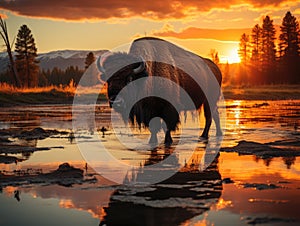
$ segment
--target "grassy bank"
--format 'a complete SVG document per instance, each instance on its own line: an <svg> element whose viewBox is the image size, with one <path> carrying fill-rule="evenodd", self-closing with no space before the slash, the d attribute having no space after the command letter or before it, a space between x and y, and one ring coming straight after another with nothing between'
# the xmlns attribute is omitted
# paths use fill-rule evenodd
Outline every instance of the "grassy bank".
<svg viewBox="0 0 300 226"><path fill-rule="evenodd" d="M21 105L25 105L30 104L28 105L43 104L67 104L72 103L73 99L73 95L69 93L61 92L60 92L56 90L51 90L53 91L45 92L37 92L15 93L6 93L0 92L0 106Z"/></svg>
<svg viewBox="0 0 300 226"><path fill-rule="evenodd" d="M222 88L223 94L225 99L240 100L296 100L300 99L300 86L299 84L297 85L272 85L250 86L227 86Z"/></svg>
<svg viewBox="0 0 300 226"><path fill-rule="evenodd" d="M57 87L53 86L33 88L17 88L7 85L0 84L0 106L29 105L54 104L72 104L75 95L77 95L81 102L87 104L95 102L95 95L99 94L97 87L93 89L87 88L81 88L76 91L76 87ZM97 96L97 101L101 101L106 100L105 94L102 93Z"/></svg>
<svg viewBox="0 0 300 226"><path fill-rule="evenodd" d="M94 103L96 94L97 96L97 102L106 100L105 94L102 92L98 95L100 88L98 87L81 87L77 90L76 87L54 87L54 86L39 88L23 89L11 87L4 87L0 85L0 106L29 105L54 104L72 104L75 94L78 97L81 103L89 104ZM300 99L300 85L266 85L264 86L230 86L222 87L223 94L225 99L242 100L281 100Z"/></svg>

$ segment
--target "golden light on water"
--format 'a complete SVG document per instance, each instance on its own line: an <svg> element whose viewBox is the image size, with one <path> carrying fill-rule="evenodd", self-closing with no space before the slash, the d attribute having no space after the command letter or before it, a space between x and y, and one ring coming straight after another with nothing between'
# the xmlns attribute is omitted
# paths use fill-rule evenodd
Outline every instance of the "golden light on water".
<svg viewBox="0 0 300 226"><path fill-rule="evenodd" d="M238 106L234 109L235 126L236 125L237 127L240 123L240 119L241 111L240 107L241 105L241 101L239 100L235 101L234 100L234 105Z"/></svg>
<svg viewBox="0 0 300 226"><path fill-rule="evenodd" d="M72 200L68 199L61 199L59 203L59 206L63 208L75 208L75 207Z"/></svg>
<svg viewBox="0 0 300 226"><path fill-rule="evenodd" d="M217 210L223 209L229 206L232 206L232 201L230 200L225 200L222 198L221 197L215 207Z"/></svg>
<svg viewBox="0 0 300 226"><path fill-rule="evenodd" d="M93 218L96 218L103 219L105 213L102 207L98 206L96 206L96 210L94 209L90 209L88 205L88 208L84 208L76 205L74 203L71 199L61 199L59 203L59 206L62 208L71 209L75 209L81 211L85 211L91 214Z"/></svg>

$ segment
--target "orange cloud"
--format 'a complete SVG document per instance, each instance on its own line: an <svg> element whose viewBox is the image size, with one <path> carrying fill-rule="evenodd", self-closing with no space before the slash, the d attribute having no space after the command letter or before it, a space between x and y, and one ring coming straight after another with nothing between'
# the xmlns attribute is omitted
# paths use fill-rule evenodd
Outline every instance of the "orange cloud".
<svg viewBox="0 0 300 226"><path fill-rule="evenodd" d="M130 0L125 1L119 0L83 0L31 0L0 0L0 9L7 10L20 15L35 17L51 18L69 20L96 19L124 18L137 17L141 17L158 20L165 19L180 19L189 17L194 15L198 12L206 12L214 8L229 8L231 5L240 4L240 1L236 0L217 0L213 1L209 0L157 0ZM287 2L289 0L244 0L244 3L249 3L257 7L276 6L283 2Z"/></svg>
<svg viewBox="0 0 300 226"><path fill-rule="evenodd" d="M235 29L225 29L221 30L217 29L205 29L194 27L190 27L186 28L179 32L175 32L172 28L172 27L167 25L160 31L153 32L153 35L163 37L173 37L183 39L197 38L210 39L214 39L224 41L239 41L241 34L245 33L248 34L251 32L251 28Z"/></svg>
<svg viewBox="0 0 300 226"><path fill-rule="evenodd" d="M289 1L279 0L247 0L246 2L251 4L256 7L260 7L273 6L278 6L282 3L284 2L288 2Z"/></svg>

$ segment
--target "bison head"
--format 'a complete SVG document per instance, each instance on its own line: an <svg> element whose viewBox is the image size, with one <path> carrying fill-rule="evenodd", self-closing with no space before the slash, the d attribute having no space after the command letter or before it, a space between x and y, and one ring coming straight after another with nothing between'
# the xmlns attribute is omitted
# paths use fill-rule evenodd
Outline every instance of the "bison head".
<svg viewBox="0 0 300 226"><path fill-rule="evenodd" d="M129 83L140 78L148 76L146 69L146 65L144 61L141 57L137 57L130 54L124 53L107 53L97 58L97 67L101 74L100 78L107 83L108 90L107 91L110 107L114 107L115 110L119 112L126 108L126 97L118 95L121 90Z"/></svg>

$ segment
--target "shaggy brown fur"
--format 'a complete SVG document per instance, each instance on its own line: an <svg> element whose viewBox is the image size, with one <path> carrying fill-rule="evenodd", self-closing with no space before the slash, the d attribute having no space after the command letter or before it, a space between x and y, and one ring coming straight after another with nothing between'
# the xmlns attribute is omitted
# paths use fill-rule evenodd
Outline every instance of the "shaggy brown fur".
<svg viewBox="0 0 300 226"><path fill-rule="evenodd" d="M157 117L162 118L167 125L165 143L172 143L170 132L176 129L179 122L179 111L185 111L199 109L203 104L206 121L206 125L201 137L207 138L212 119L212 115L216 123L217 135L221 134L219 115L217 109L217 104L220 94L220 88L222 80L222 76L220 70L211 60L203 58L195 54L181 48L169 42L155 38L142 38L134 41L131 46L129 53L114 53L107 57L103 63L103 68L106 74L111 76L108 80L108 98L115 97L118 93L128 82L130 76L130 81L147 76L147 82L141 87L136 87L129 96L131 98L138 98L140 93L147 94L147 98L139 100L130 110L129 118L131 122L148 127L152 118ZM156 134L161 128L161 124L157 123L149 129L152 135L150 141L154 143L157 142ZM167 86L163 83L154 82L156 76L168 79L174 82L178 86ZM164 96L172 97L172 103L177 103L174 107L170 102L159 97L155 97L151 96L154 90L158 90ZM146 63L146 68L140 74L132 75L132 71L140 65L141 57ZM188 104L182 93L182 88L186 92L194 104ZM212 79L216 79L218 86L213 85ZM115 109L121 113L123 109ZM210 96L206 98L208 91Z"/></svg>

